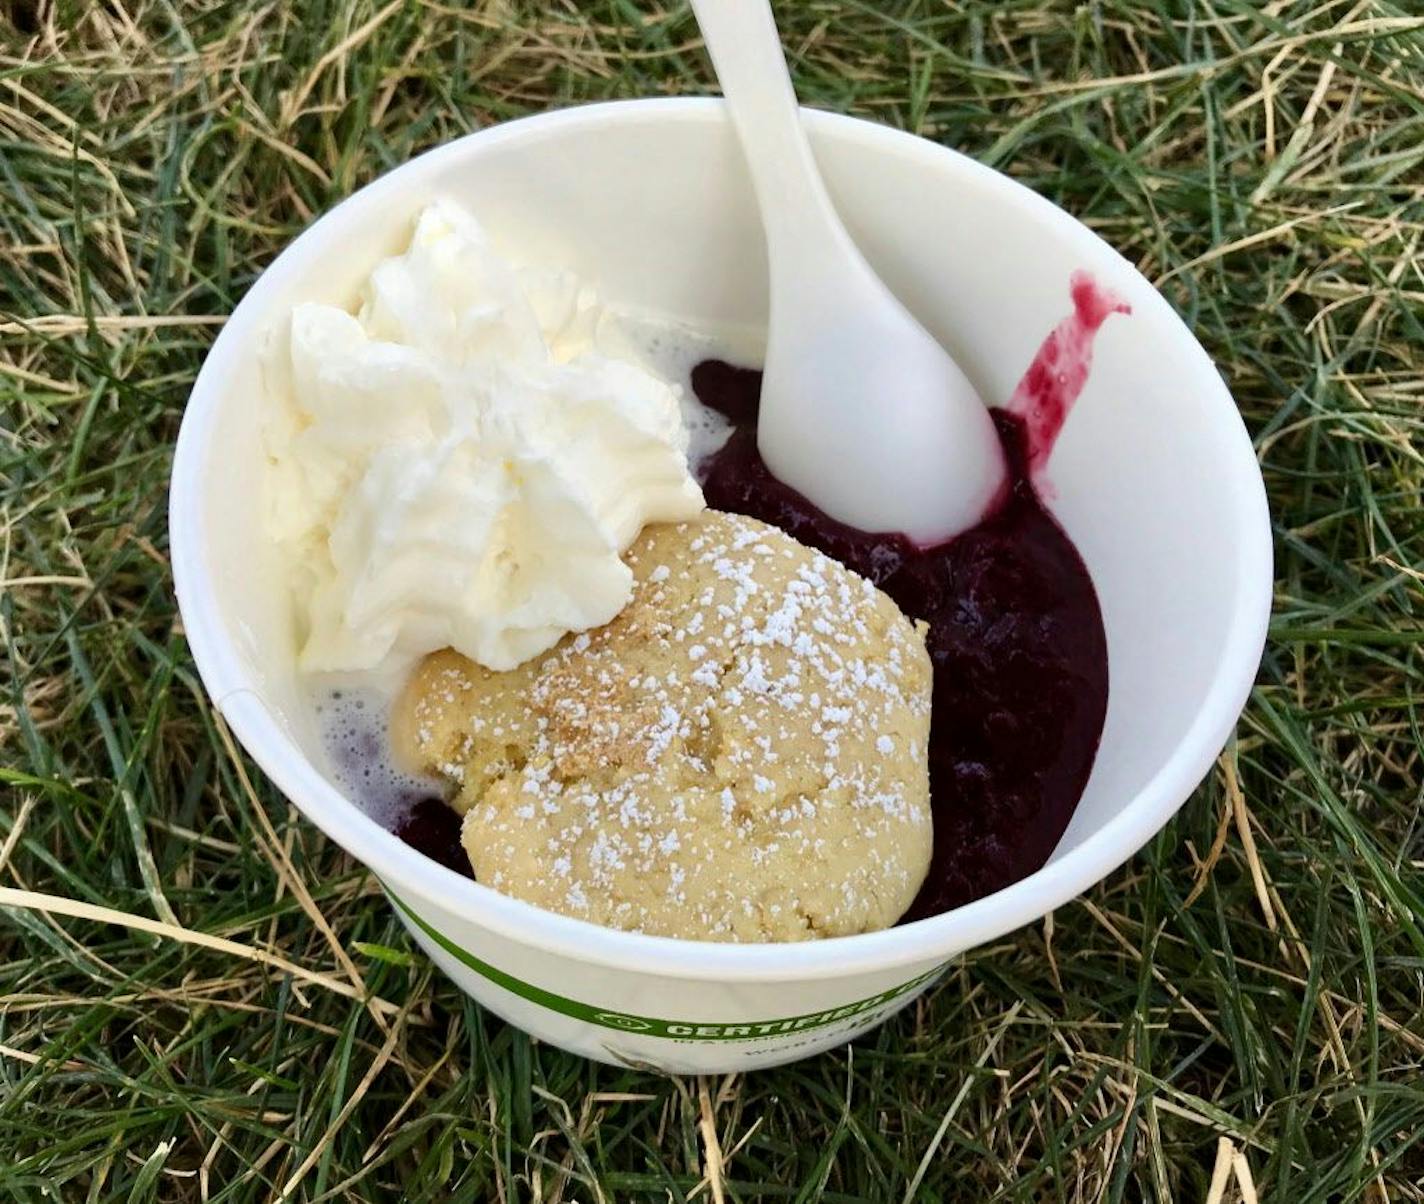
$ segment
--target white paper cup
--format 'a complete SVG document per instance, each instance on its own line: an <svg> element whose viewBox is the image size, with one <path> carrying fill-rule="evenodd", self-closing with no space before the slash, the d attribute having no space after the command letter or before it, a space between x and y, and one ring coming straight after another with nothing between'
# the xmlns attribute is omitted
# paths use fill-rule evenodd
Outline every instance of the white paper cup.
<svg viewBox="0 0 1424 1204"><path fill-rule="evenodd" d="M976 162L904 133L846 117L807 112L812 141L838 209L877 270L952 351L988 400L1005 401L1044 337L1070 310L1068 276L1083 268L1130 301L1133 312L1101 329L1092 374L1051 462L1052 508L1081 551L1099 591L1110 654L1110 698L1100 751L1080 806L1048 866L1008 888L948 914L868 935L777 947L706 944L616 932L541 911L467 880L416 853L364 815L333 786L312 718L299 701L291 616L262 521L258 346L297 301L349 302L377 259L400 250L420 207L439 196L464 202L522 260L572 269L610 300L713 325L765 321L765 264L760 229L732 130L717 100L679 99L604 104L546 114L485 130L421 156L358 192L296 239L253 286L215 342L192 393L176 450L171 495L171 555L186 634L208 691L247 751L308 817L378 875L416 941L473 998L531 1034L592 1058L686 1072L746 1070L809 1055L859 1035L913 1000L957 954L1041 917L1121 865L1166 822L1208 770L1244 703L1262 648L1270 598L1271 543L1261 478L1238 412L1211 362L1169 306L1125 260L1054 205Z"/></svg>

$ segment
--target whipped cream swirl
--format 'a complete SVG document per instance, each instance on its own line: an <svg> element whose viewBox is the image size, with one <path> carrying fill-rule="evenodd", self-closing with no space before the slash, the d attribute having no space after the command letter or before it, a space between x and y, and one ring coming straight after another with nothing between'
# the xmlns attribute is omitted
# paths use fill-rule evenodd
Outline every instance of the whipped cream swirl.
<svg viewBox="0 0 1424 1204"><path fill-rule="evenodd" d="M606 624L629 602L634 578L620 557L647 522L686 520L703 509L702 495L690 472L678 390L641 367L602 349L597 335L602 310L592 292L568 274L516 268L500 256L475 218L450 202L438 202L420 215L409 250L376 266L354 314L333 305L302 304L275 341L264 369L275 406L265 431L270 465L266 517L272 534L289 553L301 625L300 665L307 671L368 670L449 646L493 670L507 670L554 645L564 634Z"/></svg>

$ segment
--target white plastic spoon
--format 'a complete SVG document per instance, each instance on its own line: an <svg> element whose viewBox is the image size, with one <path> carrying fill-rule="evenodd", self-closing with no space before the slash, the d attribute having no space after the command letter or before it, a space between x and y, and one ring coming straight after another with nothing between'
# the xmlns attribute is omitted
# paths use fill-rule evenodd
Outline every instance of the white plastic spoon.
<svg viewBox="0 0 1424 1204"><path fill-rule="evenodd" d="M858 251L831 204L806 137L768 0L691 0L748 164L764 227L770 268L770 323L758 428L758 449L771 471L832 517L867 532L903 532L920 544L937 543L975 524L1003 486L1006 469L986 405L952 358L890 292Z"/></svg>

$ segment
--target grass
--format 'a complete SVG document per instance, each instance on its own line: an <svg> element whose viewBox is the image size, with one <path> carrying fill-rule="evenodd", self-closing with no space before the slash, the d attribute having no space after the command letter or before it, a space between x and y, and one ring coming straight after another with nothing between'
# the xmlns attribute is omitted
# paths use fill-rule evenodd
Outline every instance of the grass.
<svg viewBox="0 0 1424 1204"><path fill-rule="evenodd" d="M408 942L370 877L298 816L233 748L199 687L176 619L165 551L165 479L187 389L219 323L283 243L351 190L427 146L505 118L588 99L708 91L709 74L687 11L639 0L243 4L215 0L0 0L0 630L0 1156L0 1197L19 1200L322 1200L901 1200L1292 1201L1424 1201L1424 875L1419 706L1424 690L1424 328L1424 19L1413 0L782 0L778 8L803 98L920 132L1011 173L1079 215L1158 282L1222 366L1253 435L1270 493L1277 543L1276 616L1258 687L1221 765L1167 829L1120 872L1043 923L969 955L927 999L856 1045L764 1075L701 1082L602 1068L535 1044L461 997Z"/></svg>

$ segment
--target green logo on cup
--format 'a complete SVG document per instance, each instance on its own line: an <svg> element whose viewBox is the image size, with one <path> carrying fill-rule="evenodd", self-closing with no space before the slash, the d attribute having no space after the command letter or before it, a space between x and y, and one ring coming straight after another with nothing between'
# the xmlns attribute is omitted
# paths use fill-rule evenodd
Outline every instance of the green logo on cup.
<svg viewBox="0 0 1424 1204"><path fill-rule="evenodd" d="M388 887L385 891L403 913L440 948L486 979L528 1001L579 1020L615 1030L682 1041L748 1041L810 1031L871 1013L892 1003L939 975L946 966L940 965L912 979L870 997L829 1010L758 1022L727 1023L679 1021L607 1011L520 980L474 956L432 927Z"/></svg>
<svg viewBox="0 0 1424 1204"><path fill-rule="evenodd" d="M612 1027L622 1029L626 1031L647 1031L651 1026L649 1022L641 1018L624 1014L608 1012L600 1012L595 1015L596 1022Z"/></svg>

